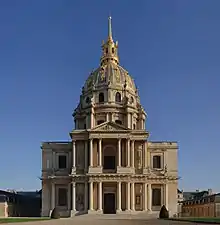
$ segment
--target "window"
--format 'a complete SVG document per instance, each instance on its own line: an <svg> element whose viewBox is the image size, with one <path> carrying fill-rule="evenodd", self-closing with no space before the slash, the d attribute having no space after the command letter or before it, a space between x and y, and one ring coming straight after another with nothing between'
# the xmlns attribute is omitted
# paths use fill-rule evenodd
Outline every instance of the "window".
<svg viewBox="0 0 220 225"><path fill-rule="evenodd" d="M59 155L59 162L58 160L59 167L60 169L64 169L67 168L67 159L66 155Z"/></svg>
<svg viewBox="0 0 220 225"><path fill-rule="evenodd" d="M86 129L86 124L84 124L84 129Z"/></svg>
<svg viewBox="0 0 220 225"><path fill-rule="evenodd" d="M99 101L100 103L104 102L104 93L100 93L99 96Z"/></svg>
<svg viewBox="0 0 220 225"><path fill-rule="evenodd" d="M153 156L153 168L158 169L162 168L161 167L161 156Z"/></svg>
<svg viewBox="0 0 220 225"><path fill-rule="evenodd" d="M108 54L108 48L106 48L106 54Z"/></svg>
<svg viewBox="0 0 220 225"><path fill-rule="evenodd" d="M115 52L113 47L112 50L113 55Z"/></svg>
<svg viewBox="0 0 220 225"><path fill-rule="evenodd" d="M114 170L115 168L115 156L104 156L104 164L103 168L106 169Z"/></svg>
<svg viewBox="0 0 220 225"><path fill-rule="evenodd" d="M121 125L122 125L122 121L120 120L115 120L115 123Z"/></svg>
<svg viewBox="0 0 220 225"><path fill-rule="evenodd" d="M86 99L86 103L89 104L90 102L90 98L88 96Z"/></svg>
<svg viewBox="0 0 220 225"><path fill-rule="evenodd" d="M65 188L59 188L58 191L58 205L61 206L66 206L67 204L67 189Z"/></svg>
<svg viewBox="0 0 220 225"><path fill-rule="evenodd" d="M161 206L161 189L157 188L153 189L152 190L152 206Z"/></svg>
<svg viewBox="0 0 220 225"><path fill-rule="evenodd" d="M105 122L103 121L105 120L98 120L97 123L97 125L99 125Z"/></svg>
<svg viewBox="0 0 220 225"><path fill-rule="evenodd" d="M130 101L131 105L134 101L134 99L131 95Z"/></svg>
<svg viewBox="0 0 220 225"><path fill-rule="evenodd" d="M121 95L118 91L115 96L115 102L121 102Z"/></svg>

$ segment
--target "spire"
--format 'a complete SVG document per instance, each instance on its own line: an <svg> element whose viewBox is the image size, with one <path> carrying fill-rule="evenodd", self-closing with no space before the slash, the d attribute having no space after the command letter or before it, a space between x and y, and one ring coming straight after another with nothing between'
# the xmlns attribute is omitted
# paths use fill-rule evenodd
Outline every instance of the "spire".
<svg viewBox="0 0 220 225"><path fill-rule="evenodd" d="M108 19L108 38L109 40L113 40L112 35L112 28L111 19L112 21L111 15Z"/></svg>
<svg viewBox="0 0 220 225"><path fill-rule="evenodd" d="M113 40L112 33L112 20L111 15L108 19L108 36L107 41L103 41L102 44L102 50L101 65L103 65L110 61L115 63L117 64L119 63L118 52L118 42L115 43Z"/></svg>

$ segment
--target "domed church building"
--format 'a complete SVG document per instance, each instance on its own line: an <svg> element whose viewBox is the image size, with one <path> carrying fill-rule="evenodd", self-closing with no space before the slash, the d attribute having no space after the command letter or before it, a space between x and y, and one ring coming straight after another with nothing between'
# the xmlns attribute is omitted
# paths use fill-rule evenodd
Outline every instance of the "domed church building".
<svg viewBox="0 0 220 225"><path fill-rule="evenodd" d="M83 87L78 106L73 113L75 128L70 132L71 142L44 142L41 147L42 151L42 216L48 216L55 207L59 209L62 217L70 217L82 214L139 214L157 216L162 205L166 206L171 216L177 212L177 198L178 178L177 155L178 146L176 142L148 141L149 134L145 126L147 115L141 104L137 89L134 81L127 70L120 66L118 54L118 43L114 41L112 35L111 18L108 19L108 38L102 45L102 54L99 67L90 74Z"/></svg>

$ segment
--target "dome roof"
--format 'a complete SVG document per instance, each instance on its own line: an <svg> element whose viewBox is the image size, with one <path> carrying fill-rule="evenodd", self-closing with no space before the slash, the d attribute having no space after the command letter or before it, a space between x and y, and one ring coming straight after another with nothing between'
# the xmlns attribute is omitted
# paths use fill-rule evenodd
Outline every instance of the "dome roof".
<svg viewBox="0 0 220 225"><path fill-rule="evenodd" d="M87 91L91 88L97 88L103 86L115 87L116 88L122 89L125 87L125 83L127 89L135 93L136 89L136 87L134 81L125 69L120 66L121 65L114 63L110 62L108 63L103 65L91 73L86 82L84 86L84 90Z"/></svg>
<svg viewBox="0 0 220 225"><path fill-rule="evenodd" d="M101 64L99 68L92 72L86 81L84 87L84 91L89 91L90 89L97 88L104 86L105 86L122 89L126 87L126 89L127 89L134 93L136 92L136 87L134 81L126 70L119 65L118 48L118 42L114 43L112 36L111 17L109 18L108 29L108 38L106 42L103 41L102 48Z"/></svg>

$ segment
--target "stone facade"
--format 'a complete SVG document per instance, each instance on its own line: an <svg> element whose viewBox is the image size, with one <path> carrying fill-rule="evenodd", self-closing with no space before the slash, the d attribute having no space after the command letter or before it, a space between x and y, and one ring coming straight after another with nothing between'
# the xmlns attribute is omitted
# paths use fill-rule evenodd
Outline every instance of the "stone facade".
<svg viewBox="0 0 220 225"><path fill-rule="evenodd" d="M107 42L103 41L100 67L90 74L82 90L79 103L73 114L75 122L75 129L70 132L72 142L42 142L42 216L48 216L54 207L58 207L61 212L62 216L72 216L85 213L149 213L158 212L164 203L172 215L177 212L177 197L178 177L177 154L178 146L176 142L153 142L148 140L149 134L145 127L147 115L142 106L135 83L127 71L119 65L118 48L118 43L112 40L111 18L109 18L109 30Z"/></svg>

